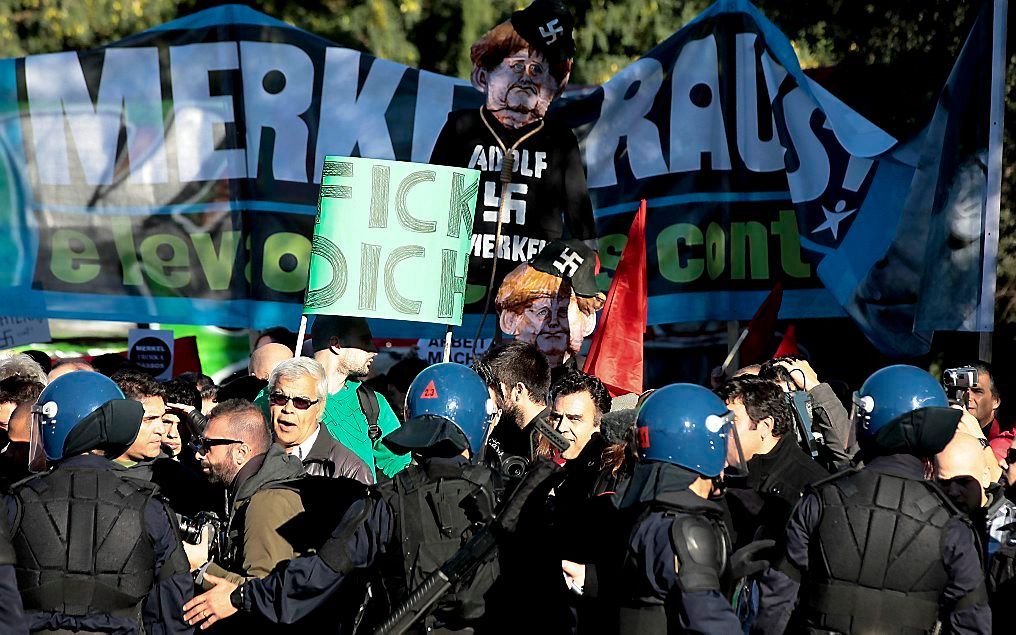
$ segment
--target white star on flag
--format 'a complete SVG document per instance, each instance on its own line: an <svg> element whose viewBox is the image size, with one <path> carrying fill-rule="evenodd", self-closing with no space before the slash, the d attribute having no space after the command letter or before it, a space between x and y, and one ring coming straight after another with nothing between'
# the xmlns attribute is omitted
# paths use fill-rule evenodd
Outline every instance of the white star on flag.
<svg viewBox="0 0 1016 635"><path fill-rule="evenodd" d="M851 215L857 211L857 208L844 211L846 205L844 201L838 201L835 211L830 211L823 206L822 210L825 216L825 221L810 232L812 235L824 230L829 230L832 234L834 240L838 240L838 231L840 223L847 219Z"/></svg>

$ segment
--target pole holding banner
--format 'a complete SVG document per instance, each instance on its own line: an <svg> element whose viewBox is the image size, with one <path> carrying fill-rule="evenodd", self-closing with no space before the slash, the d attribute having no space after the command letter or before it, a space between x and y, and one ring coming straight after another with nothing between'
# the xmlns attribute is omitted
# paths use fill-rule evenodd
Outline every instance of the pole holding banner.
<svg viewBox="0 0 1016 635"><path fill-rule="evenodd" d="M294 357L300 357L302 354L303 345L306 334L307 322L308 322L306 314L302 314L296 342L296 347L294 353Z"/></svg>
<svg viewBox="0 0 1016 635"><path fill-rule="evenodd" d="M1003 151L1003 127L1005 88L1007 0L994 0L993 10L991 76L987 169L987 179L985 197L985 230L980 303L977 316L977 329L980 333L979 342L979 357L985 361L991 361L991 345L990 334L994 328L994 319L1001 194L1002 157Z"/></svg>

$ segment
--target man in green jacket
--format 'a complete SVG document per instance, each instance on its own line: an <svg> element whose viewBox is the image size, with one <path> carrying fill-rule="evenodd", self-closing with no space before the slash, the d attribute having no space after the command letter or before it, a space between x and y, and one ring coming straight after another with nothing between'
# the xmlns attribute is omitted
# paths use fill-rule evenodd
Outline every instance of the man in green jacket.
<svg viewBox="0 0 1016 635"><path fill-rule="evenodd" d="M378 471L391 478L410 464L411 456L394 454L381 442L381 438L400 426L398 418L382 395L361 387L360 380L368 374L370 365L377 352L368 324L364 318L318 315L313 325L312 342L316 360L326 369L329 396L322 420L327 429L337 440L355 453L370 467L377 483ZM369 399L369 393L377 399L377 428L370 427L361 402Z"/></svg>

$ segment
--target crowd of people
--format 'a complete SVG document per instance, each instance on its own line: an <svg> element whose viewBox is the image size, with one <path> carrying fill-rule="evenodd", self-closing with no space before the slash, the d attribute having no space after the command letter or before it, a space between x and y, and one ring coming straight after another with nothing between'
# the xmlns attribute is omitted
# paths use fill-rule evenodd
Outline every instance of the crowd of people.
<svg viewBox="0 0 1016 635"><path fill-rule="evenodd" d="M677 383L641 394L612 397L600 379L568 364L554 367L535 346L516 340L494 344L470 366L404 358L379 377L370 369L376 350L365 320L320 315L309 334L313 356L295 356L293 335L274 328L257 339L247 373L220 384L193 372L161 383L122 357L60 361L32 352L0 360L0 478L6 515L0 526L0 632L155 633L273 631L316 633L486 632L593 633L975 633L1004 632L1004 603L1016 574L1016 458L1012 429L999 421L1001 383L988 363L970 363L967 379L948 386L915 366L893 365L873 373L853 394L838 394L804 358L782 357L712 378L712 387Z"/></svg>

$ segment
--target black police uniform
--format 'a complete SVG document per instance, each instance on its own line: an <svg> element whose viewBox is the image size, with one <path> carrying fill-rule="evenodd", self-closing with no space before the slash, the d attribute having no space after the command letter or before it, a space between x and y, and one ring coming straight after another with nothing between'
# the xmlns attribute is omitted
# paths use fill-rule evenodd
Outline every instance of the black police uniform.
<svg viewBox="0 0 1016 635"><path fill-rule="evenodd" d="M991 633L991 622L977 542L972 528L933 483L923 480L923 464L919 458L904 453L873 458L864 470L844 472L814 486L795 509L786 529L786 558L763 597L768 597L755 623L756 631L779 634L785 630L800 589L800 607L810 632L859 632L900 633L931 632L940 618L952 633Z"/></svg>
<svg viewBox="0 0 1016 635"><path fill-rule="evenodd" d="M156 488L148 483L119 476L110 461L97 455L80 455L63 460L54 470L19 483L5 499L16 560L17 581L32 632L102 632L135 633L144 628L145 633L182 633L192 631L183 620L182 604L193 596L193 583L171 511L156 497Z"/></svg>
<svg viewBox="0 0 1016 635"><path fill-rule="evenodd" d="M629 530L617 572L606 573L612 563L601 563L597 566L601 598L616 607L617 623L610 625L610 630L624 634L682 632L688 631L715 634L740 633L741 627L720 587L720 579L726 568L730 550L730 542L723 521L723 509L718 503L701 498L686 488L699 476L675 465L652 462L638 465L631 479L614 495L618 512L635 520L626 524Z"/></svg>
<svg viewBox="0 0 1016 635"><path fill-rule="evenodd" d="M24 616L22 601L18 590L15 569L15 555L11 542L7 523L0 521L0 632L19 635L28 632L28 626ZM0 500L0 513L6 514L6 509Z"/></svg>
<svg viewBox="0 0 1016 635"><path fill-rule="evenodd" d="M469 537L462 526L490 520L489 488L493 488L489 469L472 465L462 456L451 458L419 458L417 463L404 470L382 488L363 489L362 497L353 502L317 554L293 559L264 578L247 582L234 596L234 604L242 610L264 617L273 622L289 624L310 614L325 603L349 609L336 616L336 633L352 632L357 608L364 604L368 582L373 585L371 593L381 604L370 603L368 620L386 617L401 603L416 584L445 561L440 552L454 553ZM427 628L463 628L469 624L455 622L459 617L482 617L482 587L473 595L459 591L453 604L440 606ZM493 575L487 575L486 584L493 583Z"/></svg>

